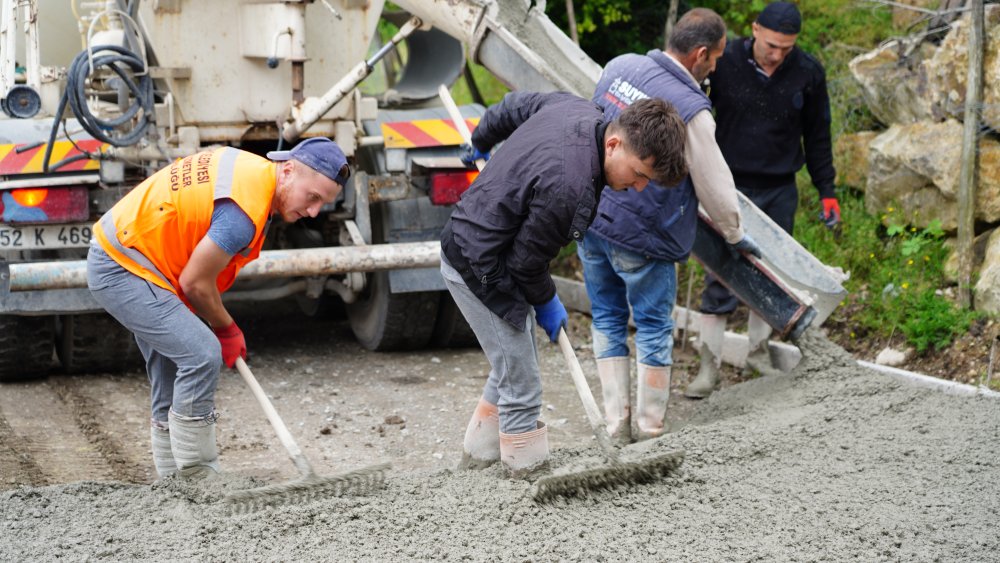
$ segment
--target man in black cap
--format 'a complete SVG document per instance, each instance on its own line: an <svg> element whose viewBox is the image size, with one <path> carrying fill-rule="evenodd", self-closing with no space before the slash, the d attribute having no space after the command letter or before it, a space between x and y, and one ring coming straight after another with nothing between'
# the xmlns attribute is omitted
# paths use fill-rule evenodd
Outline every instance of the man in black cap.
<svg viewBox="0 0 1000 563"><path fill-rule="evenodd" d="M767 5L752 25L753 37L730 42L710 78L710 98L716 112L716 139L733 175L737 188L782 228L791 235L798 201L795 175L804 163L820 195L823 221L832 229L840 220L840 208L834 192L835 172L832 161L829 102L824 69L818 61L794 45L801 28L801 16L794 3L775 2ZM726 316L737 307L737 298L709 275L702 297L702 359L698 376L684 392L690 398L704 398L711 394L719 379L719 369ZM767 348L770 326L751 311L748 334L750 342L749 368L764 372L771 367Z"/></svg>

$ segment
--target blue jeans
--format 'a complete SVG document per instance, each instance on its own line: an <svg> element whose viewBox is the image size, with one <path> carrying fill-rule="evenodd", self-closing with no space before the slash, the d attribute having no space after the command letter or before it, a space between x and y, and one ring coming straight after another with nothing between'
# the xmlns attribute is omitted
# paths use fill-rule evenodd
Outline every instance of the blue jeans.
<svg viewBox="0 0 1000 563"><path fill-rule="evenodd" d="M637 328L635 339L638 362L655 367L672 365L673 325L672 313L676 292L675 263L668 261L655 259L627 250L588 232L578 247L578 254L582 262L587 292L591 303L593 348L596 359L628 356L629 305Z"/></svg>
<svg viewBox="0 0 1000 563"><path fill-rule="evenodd" d="M140 350L145 358L147 373L151 386L151 417L155 424L165 426L168 421L168 411L172 410L179 415L192 418L208 418L214 413L214 396L222 363L220 343L209 327L186 306L176 295L153 284L126 270L98 247L90 246L87 262L88 287L99 304L126 328L133 332Z"/></svg>

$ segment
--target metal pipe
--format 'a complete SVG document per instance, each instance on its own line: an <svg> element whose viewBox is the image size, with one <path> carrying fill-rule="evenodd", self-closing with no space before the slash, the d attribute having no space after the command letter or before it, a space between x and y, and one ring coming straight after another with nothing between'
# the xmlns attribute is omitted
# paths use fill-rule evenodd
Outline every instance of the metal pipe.
<svg viewBox="0 0 1000 563"><path fill-rule="evenodd" d="M377 51L369 60L360 62L314 103L306 103L296 106L298 114L292 122L286 123L282 131L282 136L286 142L294 142L303 133L338 103L372 72L374 65L401 41L422 25L420 18L413 17L394 35L390 42Z"/></svg>
<svg viewBox="0 0 1000 563"><path fill-rule="evenodd" d="M437 240L424 242L371 245L362 247L336 247L263 251L259 258L242 269L238 279L272 278L342 274L353 272L369 272L386 270L434 267L440 265L440 244ZM86 288L86 260L58 262L16 263L8 264L9 272L1 273L9 276L9 280L0 280L9 283L9 291ZM0 283L1 288L8 283Z"/></svg>

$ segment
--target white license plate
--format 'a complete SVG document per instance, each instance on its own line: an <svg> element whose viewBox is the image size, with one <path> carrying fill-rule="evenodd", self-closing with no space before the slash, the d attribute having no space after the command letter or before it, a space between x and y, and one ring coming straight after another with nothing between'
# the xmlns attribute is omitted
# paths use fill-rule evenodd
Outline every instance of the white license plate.
<svg viewBox="0 0 1000 563"><path fill-rule="evenodd" d="M92 224L87 223L79 224L55 225L33 225L17 227L0 225L0 250L26 250L39 249L82 248L88 246L92 235Z"/></svg>

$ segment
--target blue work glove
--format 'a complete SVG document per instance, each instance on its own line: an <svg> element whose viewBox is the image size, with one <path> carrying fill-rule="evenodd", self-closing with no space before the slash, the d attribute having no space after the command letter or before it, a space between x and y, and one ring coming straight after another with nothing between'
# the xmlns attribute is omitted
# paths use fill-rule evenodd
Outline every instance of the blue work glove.
<svg viewBox="0 0 1000 563"><path fill-rule="evenodd" d="M568 321L568 313L556 293L551 300L544 304L534 306L537 324L543 328L553 343L558 341L559 330L567 325Z"/></svg>
<svg viewBox="0 0 1000 563"><path fill-rule="evenodd" d="M762 255L760 248L752 237L748 233L744 233L743 237L739 242L729 244L729 248L734 258L738 258L741 253L747 253L761 259Z"/></svg>
<svg viewBox="0 0 1000 563"><path fill-rule="evenodd" d="M461 161L468 166L475 167L475 161L481 159L488 162L490 156L489 150L482 151L473 145L464 144L459 148L463 151L460 157Z"/></svg>

